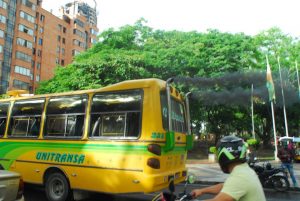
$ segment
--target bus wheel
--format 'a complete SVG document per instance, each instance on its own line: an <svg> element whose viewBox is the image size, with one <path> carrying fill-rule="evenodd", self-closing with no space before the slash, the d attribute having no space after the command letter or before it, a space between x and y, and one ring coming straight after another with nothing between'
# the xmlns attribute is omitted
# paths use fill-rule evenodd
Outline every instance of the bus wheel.
<svg viewBox="0 0 300 201"><path fill-rule="evenodd" d="M47 177L45 184L45 187L46 195L49 201L69 201L73 200L73 194L67 179L62 173L56 172L51 174Z"/></svg>

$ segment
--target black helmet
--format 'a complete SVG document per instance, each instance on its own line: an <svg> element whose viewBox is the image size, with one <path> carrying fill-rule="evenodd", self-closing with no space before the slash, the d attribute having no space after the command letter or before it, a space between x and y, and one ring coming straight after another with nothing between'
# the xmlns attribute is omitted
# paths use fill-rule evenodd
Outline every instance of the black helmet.
<svg viewBox="0 0 300 201"><path fill-rule="evenodd" d="M233 136L227 136L220 139L220 140L217 146L218 150L217 155L219 164L221 168L224 173L229 173L228 165L235 162L239 162L244 163L246 160L246 154L247 148L243 140L240 138Z"/></svg>
<svg viewBox="0 0 300 201"><path fill-rule="evenodd" d="M272 169L272 165L268 162L267 164L266 162L266 168L267 170L271 170Z"/></svg>

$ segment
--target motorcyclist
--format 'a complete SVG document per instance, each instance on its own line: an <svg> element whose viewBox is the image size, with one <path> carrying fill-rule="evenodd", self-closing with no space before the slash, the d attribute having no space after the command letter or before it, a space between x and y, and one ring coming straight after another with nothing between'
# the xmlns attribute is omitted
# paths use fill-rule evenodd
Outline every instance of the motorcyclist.
<svg viewBox="0 0 300 201"><path fill-rule="evenodd" d="M217 156L220 167L225 174L230 174L224 183L217 184L212 186L200 189L196 189L192 191L193 198L199 197L204 194L217 194L213 199L209 199L206 201L266 201L262 186L258 178L256 173L250 168L246 162L246 153L247 149L243 140L240 138L233 136L227 136L222 138L219 142L217 146Z"/></svg>

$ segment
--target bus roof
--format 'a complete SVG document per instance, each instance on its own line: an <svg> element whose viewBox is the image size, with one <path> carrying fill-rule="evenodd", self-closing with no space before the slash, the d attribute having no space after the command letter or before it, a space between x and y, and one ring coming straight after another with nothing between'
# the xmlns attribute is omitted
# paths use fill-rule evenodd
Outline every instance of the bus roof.
<svg viewBox="0 0 300 201"><path fill-rule="evenodd" d="M23 90L19 90L9 91L8 94L12 97L4 99L0 99L1 102L4 101L19 99L36 98L41 97L60 96L67 95L80 94L98 92L113 91L130 89L145 88L151 87L156 85L160 87L161 88L165 88L166 84L166 82L162 80L154 78L147 78L149 79L144 79L130 80L121 82L103 87L97 89L79 90L58 93L46 94L37 95L31 96L25 93L27 92Z"/></svg>

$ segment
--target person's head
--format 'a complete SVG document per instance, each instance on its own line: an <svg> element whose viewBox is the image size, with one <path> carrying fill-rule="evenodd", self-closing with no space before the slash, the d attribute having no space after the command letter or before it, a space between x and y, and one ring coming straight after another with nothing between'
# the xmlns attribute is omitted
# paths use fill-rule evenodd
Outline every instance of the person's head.
<svg viewBox="0 0 300 201"><path fill-rule="evenodd" d="M246 154L247 148L243 140L240 138L233 136L225 136L218 142L217 149L217 154L218 162L221 168L224 173L229 173L229 166L233 164L246 162Z"/></svg>

